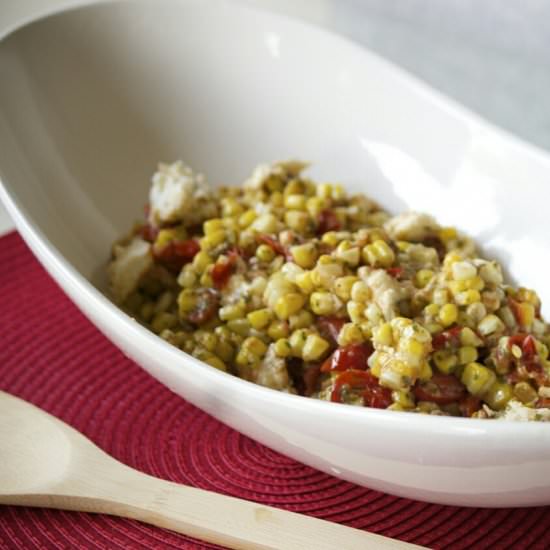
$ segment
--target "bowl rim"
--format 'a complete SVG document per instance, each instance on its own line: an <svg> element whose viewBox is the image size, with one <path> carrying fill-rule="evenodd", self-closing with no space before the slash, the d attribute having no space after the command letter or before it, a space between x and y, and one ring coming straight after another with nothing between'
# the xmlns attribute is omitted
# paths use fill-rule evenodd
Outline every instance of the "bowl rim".
<svg viewBox="0 0 550 550"><path fill-rule="evenodd" d="M158 346L173 360L163 366L176 376L185 362L185 368L192 368L209 382L226 386L229 391L242 395L253 392L271 405L297 409L309 408L311 412L345 422L348 418L356 424L376 423L388 426L408 424L412 430L426 435L440 433L455 437L474 433L478 436L514 436L516 445L519 439L531 439L539 435L548 435L550 426L544 426L545 422L521 422L509 420L487 421L483 419L462 418L350 406L282 392L253 383L216 369L169 344L137 322L110 300L73 266L34 223L24 206L9 193L3 179L0 166L0 198L24 240L53 278L73 287L82 297L82 301L95 302L98 314L112 318L110 323L119 325L119 332L143 341L151 350ZM413 91L419 92L439 107L468 124L475 125L496 136L532 161L542 163L550 168L550 154L538 147L489 122L396 65L354 41L312 23L262 9L234 3L228 0L212 0L211 4L223 5L232 10L242 10L271 17L283 24L305 27L323 37L338 42L358 54L373 58ZM22 20L0 35L0 48L4 41L19 31L47 18L92 7L119 4L133 5L153 3L149 0L143 0L137 3L130 0L79 0L75 5L47 10ZM163 0L164 4L205 5L194 0ZM64 287L64 291L74 303L74 298Z"/></svg>

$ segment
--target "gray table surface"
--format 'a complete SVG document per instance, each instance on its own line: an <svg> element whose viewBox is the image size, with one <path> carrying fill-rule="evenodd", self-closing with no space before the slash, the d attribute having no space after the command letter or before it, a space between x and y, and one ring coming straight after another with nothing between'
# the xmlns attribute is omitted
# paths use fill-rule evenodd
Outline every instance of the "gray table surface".
<svg viewBox="0 0 550 550"><path fill-rule="evenodd" d="M545 149L550 150L550 2L546 0L370 0L233 0L250 5L262 7L309 21L349 37L389 59L494 123ZM42 13L54 7L73 5L79 0L0 0L0 31L33 14ZM0 205L0 234L11 227L11 221Z"/></svg>

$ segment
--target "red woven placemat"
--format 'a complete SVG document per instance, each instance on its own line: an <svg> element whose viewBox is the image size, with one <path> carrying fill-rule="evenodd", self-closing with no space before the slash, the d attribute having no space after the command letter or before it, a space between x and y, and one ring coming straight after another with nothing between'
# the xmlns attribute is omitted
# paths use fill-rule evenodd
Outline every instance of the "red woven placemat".
<svg viewBox="0 0 550 550"><path fill-rule="evenodd" d="M0 238L0 388L34 403L78 429L110 454L128 465L158 477L244 498L341 523L434 548L550 548L550 507L490 510L433 505L390 496L342 481L285 457L232 430L178 397L143 371L116 348L82 315L41 267L16 233ZM91 514L0 506L0 548L125 548L215 548L177 534L128 520Z"/></svg>

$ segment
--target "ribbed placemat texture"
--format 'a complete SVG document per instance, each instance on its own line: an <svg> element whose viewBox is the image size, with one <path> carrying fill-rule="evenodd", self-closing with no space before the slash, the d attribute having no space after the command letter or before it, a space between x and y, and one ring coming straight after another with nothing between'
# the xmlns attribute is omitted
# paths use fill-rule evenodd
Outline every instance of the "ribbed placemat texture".
<svg viewBox="0 0 550 550"><path fill-rule="evenodd" d="M17 234L13 233L0 238L0 388L28 400L72 425L110 454L128 465L155 476L311 515L434 548L550 548L550 507L490 510L433 505L395 497L344 482L285 457L236 432L184 401L147 374L118 350L82 315L41 267ZM0 506L0 548L88 549L215 548L183 536L133 521L90 514Z"/></svg>

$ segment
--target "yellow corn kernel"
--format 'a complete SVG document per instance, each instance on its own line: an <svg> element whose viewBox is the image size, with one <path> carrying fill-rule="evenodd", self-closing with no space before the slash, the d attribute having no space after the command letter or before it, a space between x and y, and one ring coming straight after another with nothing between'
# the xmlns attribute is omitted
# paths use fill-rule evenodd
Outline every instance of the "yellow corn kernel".
<svg viewBox="0 0 550 550"><path fill-rule="evenodd" d="M295 279L295 283L303 293L307 294L311 294L315 288L315 286L313 282L312 273L311 271L305 271L296 275Z"/></svg>
<svg viewBox="0 0 550 550"><path fill-rule="evenodd" d="M404 409L411 409L415 407L415 403L414 399L411 394L409 390L393 390L392 393L392 399L394 403L400 405Z"/></svg>
<svg viewBox="0 0 550 550"><path fill-rule="evenodd" d="M434 304L441 306L447 303L449 303L449 292L445 289L437 289L433 291L433 296L432 300Z"/></svg>
<svg viewBox="0 0 550 550"><path fill-rule="evenodd" d="M445 374L449 374L453 372L458 363L456 355L451 354L444 350L438 350L433 355L433 360L439 371Z"/></svg>
<svg viewBox="0 0 550 550"><path fill-rule="evenodd" d="M533 290L522 287L517 290L516 299L522 302L528 302L535 306L540 305L540 300L536 292Z"/></svg>
<svg viewBox="0 0 550 550"><path fill-rule="evenodd" d="M452 276L455 281L465 281L470 279L476 276L477 272L476 268L473 264L468 261L457 261L452 263L451 268Z"/></svg>
<svg viewBox="0 0 550 550"><path fill-rule="evenodd" d="M364 303L368 301L372 297L372 292L368 286L364 281L359 280L354 283L351 290L351 299L357 302Z"/></svg>
<svg viewBox="0 0 550 550"><path fill-rule="evenodd" d="M178 320L175 314L164 312L160 312L155 315L151 323L151 330L157 334L159 334L165 330L174 328L178 324Z"/></svg>
<svg viewBox="0 0 550 550"><path fill-rule="evenodd" d="M226 325L228 329L232 332L237 334L241 336L248 336L250 329L250 324L247 319L241 318L243 319L235 319L228 321Z"/></svg>
<svg viewBox="0 0 550 550"><path fill-rule="evenodd" d="M443 264L444 268L451 268L453 263L458 262L462 260L462 256L456 252L454 251L450 251L452 252L447 253L444 259L444 260Z"/></svg>
<svg viewBox="0 0 550 550"><path fill-rule="evenodd" d="M503 410L513 396L513 390L510 384L500 382L496 381L484 395L483 399L489 406L492 410Z"/></svg>
<svg viewBox="0 0 550 550"><path fill-rule="evenodd" d="M269 246L265 244L260 244L256 250L255 256L262 262L271 262L274 258L276 254L273 249Z"/></svg>
<svg viewBox="0 0 550 550"><path fill-rule="evenodd" d="M316 190L317 192L317 197L318 197L322 199L330 199L332 196L332 186L327 183L323 183L318 185Z"/></svg>
<svg viewBox="0 0 550 550"><path fill-rule="evenodd" d="M284 204L285 208L293 210L306 210L306 196L299 194L289 194L284 197Z"/></svg>
<svg viewBox="0 0 550 550"><path fill-rule="evenodd" d="M209 288L213 287L213 281L210 273L207 269L201 276L199 281L201 286Z"/></svg>
<svg viewBox="0 0 550 550"><path fill-rule="evenodd" d="M336 258L348 265L353 267L358 265L360 258L360 251L358 247L353 245L350 241L344 239L338 246L334 254Z"/></svg>
<svg viewBox="0 0 550 550"><path fill-rule="evenodd" d="M425 348L423 344L411 338L402 338L399 342L398 347L399 351L406 357L408 363L412 366L417 367L423 358L425 354Z"/></svg>
<svg viewBox="0 0 550 550"><path fill-rule="evenodd" d="M340 184L334 184L332 187L332 198L335 200L341 200L346 198L346 193L342 185Z"/></svg>
<svg viewBox="0 0 550 550"><path fill-rule="evenodd" d="M431 317L436 317L439 315L440 307L438 304L432 303L433 304L428 304L423 310L426 316Z"/></svg>
<svg viewBox="0 0 550 550"><path fill-rule="evenodd" d="M522 302L518 304L516 311L516 316L518 320L521 327L529 328L532 324L534 320L535 316L535 308L532 303L526 302Z"/></svg>
<svg viewBox="0 0 550 550"><path fill-rule="evenodd" d="M471 289L464 291L460 292L454 295L455 302L459 305L471 305L480 302L481 296L478 290Z"/></svg>
<svg viewBox="0 0 550 550"><path fill-rule="evenodd" d="M189 289L195 286L197 282L197 275L192 269L188 269L187 266L183 268L178 276L177 281L180 286Z"/></svg>
<svg viewBox="0 0 550 550"><path fill-rule="evenodd" d="M242 213L243 209L236 199L232 197L226 197L221 199L222 214L224 218L236 216Z"/></svg>
<svg viewBox="0 0 550 550"><path fill-rule="evenodd" d="M216 348L216 354L225 362L229 362L233 359L234 351L233 346L228 342L224 340L218 340Z"/></svg>
<svg viewBox="0 0 550 550"><path fill-rule="evenodd" d="M434 275L433 271L429 269L420 269L415 275L415 283L416 287L420 288L424 288L432 279Z"/></svg>
<svg viewBox="0 0 550 550"><path fill-rule="evenodd" d="M260 364L260 358L244 349L240 349L235 359L236 365L243 367L254 367Z"/></svg>
<svg viewBox="0 0 550 550"><path fill-rule="evenodd" d="M435 323L431 322L429 323L425 323L425 327L431 335L441 332L443 330L443 326L438 323Z"/></svg>
<svg viewBox="0 0 550 550"><path fill-rule="evenodd" d="M292 333L289 339L290 344L292 349L292 354L297 357L301 357L304 346L308 336L310 334L308 330L304 329L298 329Z"/></svg>
<svg viewBox="0 0 550 550"><path fill-rule="evenodd" d="M393 345L393 331L389 321L380 325L373 329L373 344L378 347L379 346L388 346L388 347Z"/></svg>
<svg viewBox="0 0 550 550"><path fill-rule="evenodd" d="M193 336L196 342L206 349L207 351L211 352L215 352L218 342L218 338L214 333L204 330L196 330Z"/></svg>
<svg viewBox="0 0 550 550"><path fill-rule="evenodd" d="M482 345L482 341L473 330L468 327L464 327L461 331L460 338L462 346L468 346L477 347Z"/></svg>
<svg viewBox="0 0 550 550"><path fill-rule="evenodd" d="M438 235L439 239L444 243L454 240L457 238L457 230L453 227L442 227L438 233Z"/></svg>
<svg viewBox="0 0 550 550"><path fill-rule="evenodd" d="M476 348L472 346L461 346L458 351L458 360L459 364L464 365L476 361L478 357L478 353Z"/></svg>
<svg viewBox="0 0 550 550"><path fill-rule="evenodd" d="M284 219L285 223L289 228L294 230L300 233L305 233L310 225L310 219L308 213L301 211L291 210L285 212Z"/></svg>
<svg viewBox="0 0 550 550"><path fill-rule="evenodd" d="M275 342L274 347L275 352L278 357L286 358L290 356L292 352L292 348L290 343L288 339L284 338L280 338Z"/></svg>
<svg viewBox="0 0 550 550"><path fill-rule="evenodd" d="M287 320L292 315L296 313L304 306L306 299L302 294L291 292L280 297L277 301L274 308L275 313L280 320Z"/></svg>
<svg viewBox="0 0 550 550"><path fill-rule="evenodd" d="M505 327L503 322L495 315L489 314L480 321L477 327L479 333L484 336L500 331L504 330Z"/></svg>
<svg viewBox="0 0 550 550"><path fill-rule="evenodd" d="M302 349L302 359L305 361L314 361L319 359L326 353L330 346L328 342L316 334L309 334L306 339L306 340Z"/></svg>
<svg viewBox="0 0 550 550"><path fill-rule="evenodd" d="M418 378L423 381L429 380L432 377L433 373L432 369L430 365L427 361L423 361L425 362L422 362L419 369Z"/></svg>
<svg viewBox="0 0 550 550"><path fill-rule="evenodd" d="M453 296L455 296L467 290L468 290L465 281L461 280L453 280L448 282L448 286Z"/></svg>
<svg viewBox="0 0 550 550"><path fill-rule="evenodd" d="M325 201L318 197L309 197L306 202L306 209L312 218L317 218L322 210L325 208Z"/></svg>
<svg viewBox="0 0 550 550"><path fill-rule="evenodd" d="M359 327L359 326L353 323L345 323L342 327L338 335L337 341L339 346L346 346L351 344L360 343L364 342L365 340L363 333Z"/></svg>
<svg viewBox="0 0 550 550"><path fill-rule="evenodd" d="M206 269L209 265L213 263L212 259L208 253L202 250L195 255L192 263L193 267L197 273L202 274Z"/></svg>
<svg viewBox="0 0 550 550"><path fill-rule="evenodd" d="M273 206L278 207L282 207L284 204L284 198L283 194L279 191L274 191L269 197L269 201Z"/></svg>
<svg viewBox="0 0 550 550"><path fill-rule="evenodd" d="M295 314L290 317L288 322L291 330L309 327L313 325L314 321L313 315L308 311L304 309Z"/></svg>
<svg viewBox="0 0 550 550"><path fill-rule="evenodd" d="M337 296L341 299L345 301L350 300L351 296L352 288L354 283L358 282L358 278L355 276L344 276L336 279L334 283L334 291Z"/></svg>
<svg viewBox="0 0 550 550"><path fill-rule="evenodd" d="M321 238L321 241L326 244L332 247L336 247L340 241L336 232L332 231L331 231L324 233Z"/></svg>
<svg viewBox="0 0 550 550"><path fill-rule="evenodd" d="M232 304L220 308L218 313L221 320L225 321L229 321L244 318L245 312L243 305L239 304Z"/></svg>
<svg viewBox="0 0 550 550"><path fill-rule="evenodd" d="M287 322L278 320L273 320L270 324L267 330L268 336L273 340L277 340L282 338L286 338L289 334L289 326Z"/></svg>
<svg viewBox="0 0 550 550"><path fill-rule="evenodd" d="M359 323L364 320L363 314L365 309L364 304L352 300L347 302L346 307L347 313L353 323Z"/></svg>
<svg viewBox="0 0 550 550"><path fill-rule="evenodd" d="M272 319L272 314L270 310L266 308L250 312L247 316L247 318L251 325L254 329L258 330L262 329L268 325Z"/></svg>
<svg viewBox="0 0 550 550"><path fill-rule="evenodd" d="M284 195L303 194L304 192L304 186L303 182L298 179L293 179L288 182L288 183L284 189Z"/></svg>
<svg viewBox="0 0 550 550"><path fill-rule="evenodd" d="M267 351L267 347L265 343L259 338L254 336L250 336L243 341L242 348L252 353L258 357L262 357Z"/></svg>
<svg viewBox="0 0 550 550"><path fill-rule="evenodd" d="M197 299L195 293L190 289L186 289L181 291L178 297L178 309L181 315L185 315L187 313L191 311L195 308L197 303Z"/></svg>
<svg viewBox="0 0 550 550"><path fill-rule="evenodd" d="M250 229L257 232L271 234L276 233L280 227L280 222L274 215L270 213L266 213L256 218L250 226Z"/></svg>
<svg viewBox="0 0 550 550"><path fill-rule="evenodd" d="M313 312L317 315L327 315L334 314L338 308L338 304L335 299L333 295L327 292L313 292L310 297L310 306Z"/></svg>
<svg viewBox="0 0 550 550"><path fill-rule="evenodd" d="M180 237L181 233L174 228L166 228L159 231L155 240L154 245L155 249L159 249L163 248L176 238L185 238L185 231L182 227L183 234L184 235Z"/></svg>
<svg viewBox="0 0 550 550"><path fill-rule="evenodd" d="M293 258L295 263L299 266L305 269L310 269L315 265L318 255L317 249L314 243L309 242L301 245L293 246L290 248L290 252Z"/></svg>
<svg viewBox="0 0 550 550"><path fill-rule="evenodd" d="M471 362L465 367L461 378L462 382L467 388L472 395L479 396L483 395L496 381L496 376L493 371L477 362Z"/></svg>
<svg viewBox="0 0 550 550"><path fill-rule="evenodd" d="M473 277L464 281L467 290L475 290L480 291L484 289L485 285L485 283L481 277L477 275Z"/></svg>
<svg viewBox="0 0 550 550"><path fill-rule="evenodd" d="M450 326L457 321L458 315L458 309L456 305L450 303L442 306L439 312L438 316L440 321L444 327Z"/></svg>
<svg viewBox="0 0 550 550"><path fill-rule="evenodd" d="M203 229L204 235L209 235L219 230L223 230L225 228L223 219L215 218L205 221L203 224Z"/></svg>
<svg viewBox="0 0 550 550"><path fill-rule="evenodd" d="M212 354L204 358L203 361L215 368L224 372L226 372L227 368L225 364L220 358L215 355Z"/></svg>
<svg viewBox="0 0 550 550"><path fill-rule="evenodd" d="M240 215L238 221L240 227L242 228L246 228L250 226L256 219L258 215L257 214L255 210L251 209L249 209Z"/></svg>
<svg viewBox="0 0 550 550"><path fill-rule="evenodd" d="M513 392L514 396L524 404L528 405L533 403L538 397L536 390L527 382L518 382L514 387Z"/></svg>
<svg viewBox="0 0 550 550"><path fill-rule="evenodd" d="M375 267L388 267L392 265L395 260L395 255L393 251L384 240L379 239L371 244L365 246L362 251L364 262Z"/></svg>

